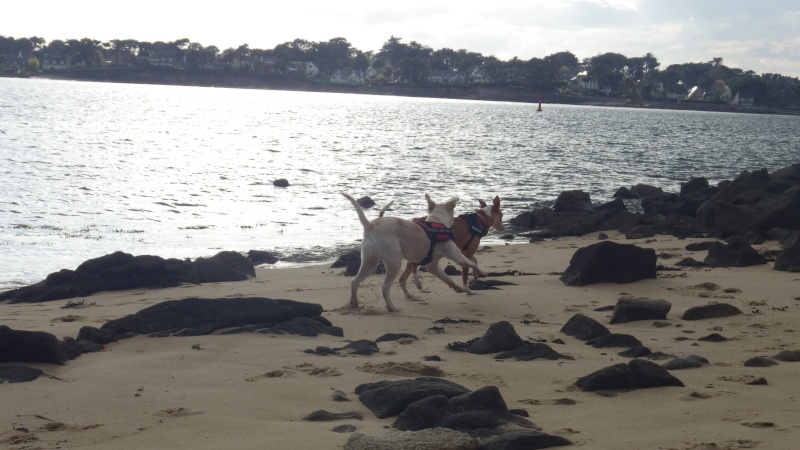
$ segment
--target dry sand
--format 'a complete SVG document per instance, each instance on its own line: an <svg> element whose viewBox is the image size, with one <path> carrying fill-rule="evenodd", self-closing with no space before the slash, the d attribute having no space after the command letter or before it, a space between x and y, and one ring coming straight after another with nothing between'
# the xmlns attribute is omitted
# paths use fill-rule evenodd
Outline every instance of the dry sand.
<svg viewBox="0 0 800 450"><path fill-rule="evenodd" d="M361 287L362 311L343 310L349 295L349 278L326 266L259 270L256 278L242 282L106 293L85 298L81 307L64 308L66 301L31 304L0 304L0 323L14 329L47 331L59 337L75 336L83 325L97 326L165 300L195 297L213 298L259 296L320 303L333 324L344 329L345 337L249 334L159 338L140 336L107 345L102 352L83 355L63 366L35 364L49 375L31 382L0 385L0 448L177 449L342 449L350 434L330 431L336 425L353 424L361 434L384 435L394 418L379 420L352 393L358 384L415 376L440 369L446 378L473 390L488 385L497 385L510 408L524 408L543 431L568 437L577 447L589 449L792 449L800 442L798 363L784 362L765 368L744 367L743 361L755 356L772 356L783 350L800 350L797 330L800 308L799 274L772 271L772 264L743 268L695 268L659 272L659 278L630 284L604 284L581 287L566 287L558 278L577 248L597 242L595 236L485 248L476 255L485 271L515 270L532 275L494 278L518 284L469 296L455 293L430 275L422 274L425 290L413 301L405 300L397 287L392 290L399 313L387 313L380 295L381 276L370 276ZM653 350L680 356L701 355L712 363L704 367L672 371L687 387L652 388L607 396L579 391L572 386L577 378L627 359L616 354L623 349L595 349L558 331L576 313L587 314L615 332L632 334ZM507 319L525 340L547 340L556 351L573 356L575 360L496 361L491 356L449 351L445 345L482 336L490 324ZM658 328L648 321L609 325L610 312L596 312L597 307L612 305L623 295L665 299L672 303L668 327ZM316 356L302 352L317 346L342 347L349 340L374 339L388 332L415 334L420 340L379 343L381 352L371 356ZM660 263L668 267L687 255L702 261L706 253L685 251L688 241L667 237L630 241L612 233L612 240L656 249ZM745 315L694 322L679 319L684 310L714 301L736 305ZM361 413L365 419L310 423L301 419L316 410ZM696 341L714 331L730 339L719 343ZM435 324L441 318L474 320L481 323ZM350 402L332 401L333 390L346 392ZM765 377L769 385L745 384L758 377ZM427 355L440 355L442 362L423 362ZM698 286L712 282L721 288L713 291ZM549 342L559 337L564 345Z"/></svg>

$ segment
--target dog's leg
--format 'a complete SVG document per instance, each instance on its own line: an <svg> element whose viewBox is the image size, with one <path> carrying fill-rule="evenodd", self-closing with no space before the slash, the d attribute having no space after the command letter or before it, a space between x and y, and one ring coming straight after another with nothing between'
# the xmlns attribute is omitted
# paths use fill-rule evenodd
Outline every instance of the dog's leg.
<svg viewBox="0 0 800 450"><path fill-rule="evenodd" d="M386 272L384 280L381 287L383 296L387 306L388 311L392 312L397 311L392 302L391 297L391 293L390 291L393 283L402 268L402 258L387 260L383 261Z"/></svg>
<svg viewBox="0 0 800 450"><path fill-rule="evenodd" d="M462 272L462 282L465 290L470 291L468 287L468 281L471 268L468 266L461 266ZM474 279L476 280L479 278L477 273L472 269L472 274ZM477 265L477 259L473 256L468 258Z"/></svg>
<svg viewBox="0 0 800 450"><path fill-rule="evenodd" d="M423 289L418 273L418 266L414 264L413 275L413 280L414 284L419 291L423 290Z"/></svg>
<svg viewBox="0 0 800 450"><path fill-rule="evenodd" d="M459 293L464 292L463 288L459 286L447 275L444 272L439 266L439 259L435 259L426 266L428 272L432 274L438 278L453 289L455 292Z"/></svg>
<svg viewBox="0 0 800 450"><path fill-rule="evenodd" d="M362 258L359 270L357 274L351 281L351 289L350 308L358 309L358 297L357 293L360 283L371 274L374 273L378 265L379 261L378 257L373 255L364 255L362 251Z"/></svg>
<svg viewBox="0 0 800 450"><path fill-rule="evenodd" d="M410 274L413 272L416 279L416 267L413 263L407 262L404 272L400 275L399 282L400 286L406 298L414 298L410 293L407 288L407 280ZM417 282L415 278L415 286Z"/></svg>

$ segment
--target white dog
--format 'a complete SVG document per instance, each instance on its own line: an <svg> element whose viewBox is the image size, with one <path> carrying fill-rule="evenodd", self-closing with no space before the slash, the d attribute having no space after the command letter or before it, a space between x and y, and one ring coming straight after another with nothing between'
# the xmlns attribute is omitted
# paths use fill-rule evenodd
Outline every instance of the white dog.
<svg viewBox="0 0 800 450"><path fill-rule="evenodd" d="M381 217L369 221L360 205L352 196L342 193L356 209L364 230L361 252L361 263L358 274L351 280L351 291L350 308L358 308L357 289L363 280L375 271L380 260L384 263L386 273L382 286L382 294L389 311L397 311L391 300L390 289L393 282L401 271L403 259L426 266L427 271L440 279L457 292L463 292L462 288L443 272L438 263L443 256L460 265L473 268L480 276L487 276L475 263L464 256L452 239L442 240L449 234L452 238L452 226L454 219L454 210L459 198L452 198L444 204L437 204L426 194L429 214L425 221L419 223L395 217Z"/></svg>

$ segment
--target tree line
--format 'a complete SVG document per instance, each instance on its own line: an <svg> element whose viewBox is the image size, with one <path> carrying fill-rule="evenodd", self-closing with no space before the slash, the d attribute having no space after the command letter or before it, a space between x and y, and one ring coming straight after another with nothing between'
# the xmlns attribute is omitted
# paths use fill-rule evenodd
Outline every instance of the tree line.
<svg viewBox="0 0 800 450"><path fill-rule="evenodd" d="M325 76L337 69L349 68L364 71L371 66L378 74L372 81L380 83L395 80L411 83L424 83L430 70L465 71L478 69L486 82L496 85L570 93L569 79L584 71L589 79L597 80L598 94L649 99L676 93L679 89L695 87L710 94L707 99L718 100L725 85L734 93L739 92L752 96L756 104L771 107L800 107L800 79L771 73L762 74L726 66L721 56L705 62L673 64L663 69L655 55L649 52L642 56L630 57L612 51L579 60L571 51L562 51L550 55L522 60L516 57L506 61L464 49L441 48L436 50L415 41L405 43L401 37L391 36L379 50L365 52L356 48L344 38L338 37L325 41L311 41L299 39L279 44L270 49L251 48L246 44L222 50L213 45L205 46L185 38L169 42L148 42L131 39L117 39L104 42L90 38L46 41L40 37L16 38L0 35L0 55L16 55L20 52L33 54L39 57L49 54L67 55L73 65L84 67L99 67L109 60L130 65L142 64L158 52L172 51L184 69L220 68L224 70L286 73L287 66L293 61L312 61Z"/></svg>

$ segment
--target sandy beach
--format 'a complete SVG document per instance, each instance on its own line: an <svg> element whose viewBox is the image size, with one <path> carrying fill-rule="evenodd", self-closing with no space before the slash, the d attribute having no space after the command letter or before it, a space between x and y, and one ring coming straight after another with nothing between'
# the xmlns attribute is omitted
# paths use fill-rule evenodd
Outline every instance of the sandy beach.
<svg viewBox="0 0 800 450"><path fill-rule="evenodd" d="M800 350L797 328L800 320L799 274L772 270L772 263L744 268L685 268L659 271L658 278L627 284L600 284L578 287L565 286L559 279L577 249L598 242L596 233L580 237L485 248L476 253L480 264L488 272L518 271L524 275L488 277L512 283L471 296L455 293L428 274L422 274L424 289L414 300L405 299L397 286L392 292L399 313L388 313L380 294L381 275L370 276L360 288L362 310L346 310L350 279L328 265L291 269L261 269L248 281L102 293L74 300L84 304L65 309L66 302L0 304L0 323L16 330L45 331L58 337L75 336L83 325L97 326L163 301L193 297L227 298L255 296L318 303L324 308L323 316L345 331L343 338L326 335L311 337L252 333L187 337L135 337L108 344L103 351L83 355L62 366L29 363L49 375L29 382L0 385L0 448L27 449L79 448L90 449L172 448L217 449L342 449L352 433L331 431L337 425L352 424L360 434L383 436L395 418L379 419L359 401L353 389L364 383L435 374L473 390L490 385L498 387L509 408L524 409L544 432L565 437L577 447L589 449L795 449L800 436L797 375L800 363L784 362L768 367L746 367L743 362L755 356L771 357L783 350ZM699 354L711 363L697 368L670 371L686 386L650 388L604 395L575 388L576 379L607 366L631 360L618 355L622 348L597 349L559 331L576 312L594 318L614 332L634 335L652 350L680 357ZM574 360L495 360L492 356L447 350L446 345L482 336L490 325L507 320L524 340L545 342ZM613 305L623 296L663 299L673 304L664 327L649 321L609 324L610 312L595 309ZM691 240L665 236L631 241L609 232L612 241L656 249L659 264L669 268L687 255L701 261L706 253L684 250ZM321 346L336 348L359 339L373 340L386 333L410 333L419 338L379 343L380 352L370 356L320 356L303 351ZM679 318L685 309L721 301L738 307L744 315L688 322ZM360 413L363 419L311 422L302 419L316 410ZM697 341L713 332L728 338L723 342ZM336 390L344 392L350 401L333 401ZM753 248L777 249L776 241ZM767 385L746 384L763 376ZM442 361L423 361L434 354Z"/></svg>

